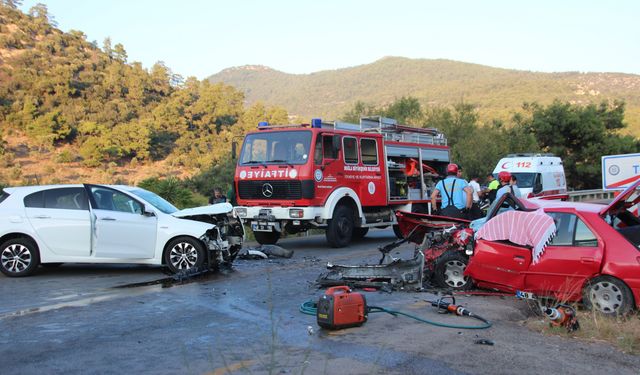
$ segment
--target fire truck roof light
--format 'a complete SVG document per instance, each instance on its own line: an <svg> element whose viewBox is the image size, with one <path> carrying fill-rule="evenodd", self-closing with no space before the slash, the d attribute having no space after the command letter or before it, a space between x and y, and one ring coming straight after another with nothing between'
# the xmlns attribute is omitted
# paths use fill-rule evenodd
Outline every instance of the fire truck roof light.
<svg viewBox="0 0 640 375"><path fill-rule="evenodd" d="M322 126L322 120L319 118L313 118L311 121L311 127L314 128L321 128Z"/></svg>
<svg viewBox="0 0 640 375"><path fill-rule="evenodd" d="M264 127L268 127L269 125L270 124L266 121L262 121L258 123L258 128Z"/></svg>

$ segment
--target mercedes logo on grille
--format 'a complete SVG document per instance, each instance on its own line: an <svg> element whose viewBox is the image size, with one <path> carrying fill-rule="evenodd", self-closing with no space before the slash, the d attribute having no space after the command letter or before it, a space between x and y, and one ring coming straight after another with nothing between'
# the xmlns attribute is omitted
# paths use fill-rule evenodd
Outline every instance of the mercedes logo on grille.
<svg viewBox="0 0 640 375"><path fill-rule="evenodd" d="M273 194L273 187L271 184L267 183L264 183L262 187L262 193L264 197L270 198Z"/></svg>

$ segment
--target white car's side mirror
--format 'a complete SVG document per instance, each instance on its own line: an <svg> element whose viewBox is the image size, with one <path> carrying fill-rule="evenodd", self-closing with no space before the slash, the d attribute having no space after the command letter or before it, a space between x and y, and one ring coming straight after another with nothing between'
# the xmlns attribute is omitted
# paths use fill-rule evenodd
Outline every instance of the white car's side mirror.
<svg viewBox="0 0 640 375"><path fill-rule="evenodd" d="M144 208L143 215L149 217L155 217L156 215L155 211L152 208L152 207L146 204L145 203Z"/></svg>

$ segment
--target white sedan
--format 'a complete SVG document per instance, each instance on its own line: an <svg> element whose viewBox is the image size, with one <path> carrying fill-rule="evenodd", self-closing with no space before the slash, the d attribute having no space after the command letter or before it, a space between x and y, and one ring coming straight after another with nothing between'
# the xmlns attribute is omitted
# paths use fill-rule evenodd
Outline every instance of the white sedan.
<svg viewBox="0 0 640 375"><path fill-rule="evenodd" d="M130 263L164 265L174 272L207 266L216 268L223 264L230 264L240 250L244 236L242 221L236 217L230 204L224 203L188 209L180 211L158 195L138 187L84 184L80 185L54 185L4 188L0 195L0 271L9 277L31 275L39 265L57 265L63 263Z"/></svg>

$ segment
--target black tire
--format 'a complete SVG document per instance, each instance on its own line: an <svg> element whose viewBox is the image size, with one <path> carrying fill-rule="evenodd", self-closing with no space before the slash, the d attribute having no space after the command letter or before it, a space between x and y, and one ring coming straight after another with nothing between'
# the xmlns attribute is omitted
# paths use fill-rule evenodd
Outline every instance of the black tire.
<svg viewBox="0 0 640 375"><path fill-rule="evenodd" d="M15 238L4 242L0 247L0 271L7 276L12 277L22 277L32 275L36 270L40 261L38 248L34 241L28 238Z"/></svg>
<svg viewBox="0 0 640 375"><path fill-rule="evenodd" d="M599 276L587 282L586 286L583 290L583 303L586 308L595 310L605 315L612 316L616 316L625 315L631 311L635 305L633 294L627 285L622 281L616 278L609 276Z"/></svg>
<svg viewBox="0 0 640 375"><path fill-rule="evenodd" d="M257 242L262 245L271 245L276 244L280 237L280 232L275 231L269 232L262 232L254 231L254 236Z"/></svg>
<svg viewBox="0 0 640 375"><path fill-rule="evenodd" d="M184 237L178 237L170 241L165 247L164 256L165 264L172 274L200 267L205 263L205 252L203 244L198 240L192 237L182 236Z"/></svg>
<svg viewBox="0 0 640 375"><path fill-rule="evenodd" d="M393 225L393 231L397 238L400 239L404 239L404 236L401 231L399 227L399 225L395 224L397 225Z"/></svg>
<svg viewBox="0 0 640 375"><path fill-rule="evenodd" d="M360 240L364 238L368 232L369 230L370 229L366 227L364 228L355 228L353 229L352 240Z"/></svg>
<svg viewBox="0 0 640 375"><path fill-rule="evenodd" d="M334 211L332 219L328 221L328 226L326 232L326 238L330 245L335 248L346 247L351 241L354 228L354 215L352 210L348 207L344 205L338 205Z"/></svg>
<svg viewBox="0 0 640 375"><path fill-rule="evenodd" d="M467 266L469 261L468 257L459 251L455 250L449 250L444 253L436 260L436 264L434 270L434 280L437 286L453 290L470 290L473 286L472 278L462 275Z"/></svg>

